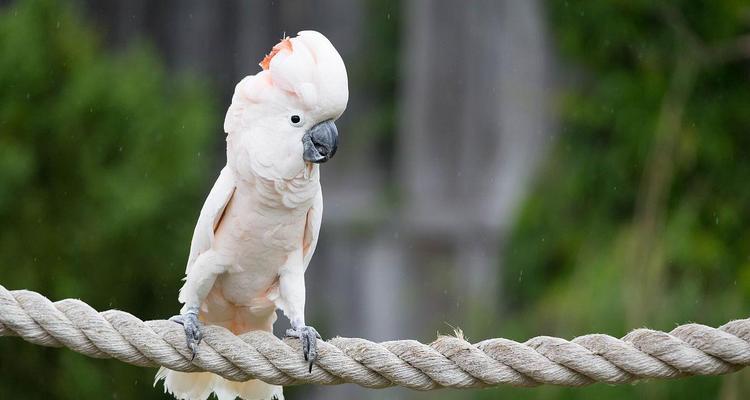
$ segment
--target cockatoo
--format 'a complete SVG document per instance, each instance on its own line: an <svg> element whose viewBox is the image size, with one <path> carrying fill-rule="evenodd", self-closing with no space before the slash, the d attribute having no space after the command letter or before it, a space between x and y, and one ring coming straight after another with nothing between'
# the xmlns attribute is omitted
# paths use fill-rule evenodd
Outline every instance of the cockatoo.
<svg viewBox="0 0 750 400"><path fill-rule="evenodd" d="M319 164L329 160L336 153L338 137L335 121L345 110L348 100L347 74L342 58L327 38L316 31L303 31L293 38L283 38L260 63L262 71L242 79L237 85L223 125L227 135L227 162L204 203L194 232L187 265L185 281L178 298L183 305L180 314L172 319L184 326L188 344L194 354L199 351L202 324L220 325L238 334L252 330L272 331L277 309L281 309L293 327L286 334L302 340L304 356L311 368L316 356L317 331L305 322L305 289L304 274L316 247L321 222L323 202L319 180ZM213 392L220 399L283 399L282 388L259 381L233 382L209 373L182 373L162 368L157 374L156 383L163 378L165 389L179 399L204 400Z"/></svg>

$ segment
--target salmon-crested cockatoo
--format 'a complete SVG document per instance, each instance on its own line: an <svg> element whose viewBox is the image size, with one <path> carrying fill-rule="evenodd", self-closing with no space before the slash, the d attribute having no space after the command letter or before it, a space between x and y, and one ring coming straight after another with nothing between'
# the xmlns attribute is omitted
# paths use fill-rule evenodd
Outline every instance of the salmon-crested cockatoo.
<svg viewBox="0 0 750 400"><path fill-rule="evenodd" d="M305 320L305 288L304 275L317 244L323 205L319 176L319 164L329 160L336 153L338 134L334 121L345 111L348 99L347 73L342 58L326 37L316 31L303 31L293 38L282 39L260 63L263 70L238 82L223 126L227 134L227 161L203 206L193 235L184 284L180 291L179 301L184 304L179 315L171 319L183 325L189 346L194 355L199 351L202 324L220 325L238 334L252 330L272 331L277 307L289 318L292 328L285 333L301 340L305 359L312 365L317 355L316 341L320 336ZM182 373L161 368L155 380L164 380L165 389L179 399L204 400L214 392L219 399L283 399L282 388L259 381L232 382L210 373Z"/></svg>

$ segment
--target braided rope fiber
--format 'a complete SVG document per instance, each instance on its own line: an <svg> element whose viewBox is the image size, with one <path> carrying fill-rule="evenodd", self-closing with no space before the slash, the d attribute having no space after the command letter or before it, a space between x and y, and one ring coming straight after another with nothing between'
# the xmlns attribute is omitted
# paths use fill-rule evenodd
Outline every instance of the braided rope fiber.
<svg viewBox="0 0 750 400"><path fill-rule="evenodd" d="M9 291L0 285L0 336L19 336L29 342L43 346L64 347L93 358L112 358L141 367L163 367L182 372L210 371L231 380L242 381L256 378L272 384L291 385L307 383L329 385L353 383L370 388L401 386L417 390L445 388L472 388L502 385L534 386L543 384L581 386L599 382L621 384L643 379L665 379L695 375L718 375L735 371L750 364L750 319L734 320L718 328L697 324L680 325L668 333L649 329L636 329L621 339L602 334L584 335L570 341L555 337L539 336L522 343L500 338L487 340L474 344L457 337L442 336L429 345L412 340L401 340L378 343L356 338L335 338L328 341L318 341L319 357L310 373L297 339L280 340L268 332L256 331L237 336L222 327L205 326L203 342L195 360L186 345L183 328L178 324L163 320L143 321L126 312L115 310L99 312L80 300L68 299L54 303L36 292L24 290Z"/></svg>

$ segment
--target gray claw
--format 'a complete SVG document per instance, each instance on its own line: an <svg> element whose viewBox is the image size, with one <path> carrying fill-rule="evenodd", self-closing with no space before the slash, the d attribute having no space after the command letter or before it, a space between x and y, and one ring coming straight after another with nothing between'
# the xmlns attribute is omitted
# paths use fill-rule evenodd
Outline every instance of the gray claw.
<svg viewBox="0 0 750 400"><path fill-rule="evenodd" d="M169 321L175 322L181 325L183 325L186 337L187 347L191 350L192 354L191 362L194 359L198 351L198 346L202 340L203 336L202 331L202 326L198 318L198 308L189 308L185 314L171 317Z"/></svg>
<svg viewBox="0 0 750 400"><path fill-rule="evenodd" d="M298 338L301 340L302 344L303 355L305 359L309 364L309 372L311 373L313 364L317 357L317 340L322 338L315 328L308 326L303 326L296 329L288 329L285 336Z"/></svg>

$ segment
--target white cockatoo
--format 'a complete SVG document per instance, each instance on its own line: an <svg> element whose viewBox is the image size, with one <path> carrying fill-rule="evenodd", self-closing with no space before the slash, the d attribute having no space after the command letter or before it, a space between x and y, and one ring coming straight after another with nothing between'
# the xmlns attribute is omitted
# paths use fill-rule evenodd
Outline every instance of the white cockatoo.
<svg viewBox="0 0 750 400"><path fill-rule="evenodd" d="M286 334L302 339L304 357L312 364L316 357L317 330L305 324L305 295L304 274L317 244L323 205L319 176L319 164L330 159L336 151L338 134L334 122L345 110L348 99L347 73L342 58L326 37L316 31L303 31L293 38L283 38L260 63L263 70L238 82L223 126L227 134L227 161L203 206L193 236L184 283L178 298L184 305L179 315L171 319L184 326L188 344L194 353L199 351L202 324L220 325L238 334L252 330L272 331L278 307L289 319L292 327ZM282 388L256 380L245 382L231 382L211 373L182 373L161 368L155 381L163 379L165 389L179 399L204 400L214 392L219 399L283 399Z"/></svg>

